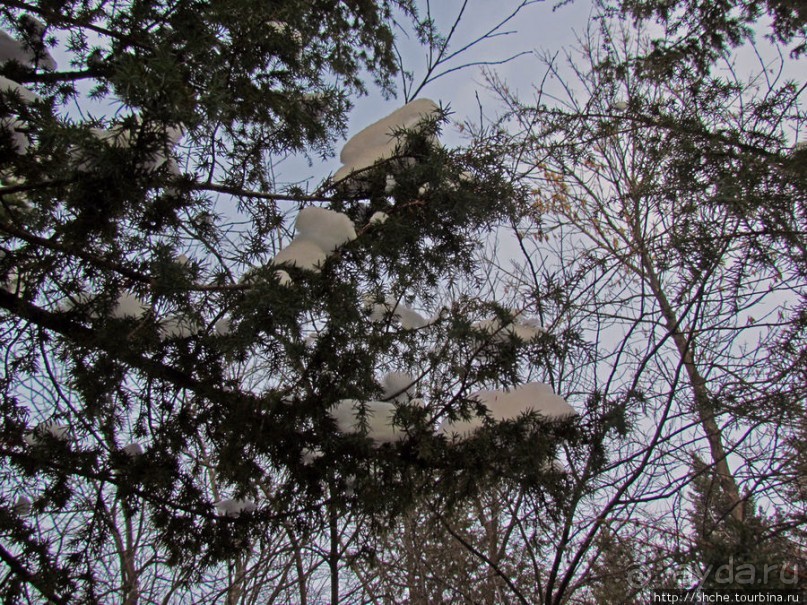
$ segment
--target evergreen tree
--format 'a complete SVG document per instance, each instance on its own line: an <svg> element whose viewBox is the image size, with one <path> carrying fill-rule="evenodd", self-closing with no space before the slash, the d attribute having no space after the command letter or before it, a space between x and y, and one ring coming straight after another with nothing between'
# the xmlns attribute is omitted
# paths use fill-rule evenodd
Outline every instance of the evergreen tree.
<svg viewBox="0 0 807 605"><path fill-rule="evenodd" d="M752 39L761 31L773 42L789 48L792 55L798 59L807 49L807 7L802 0L722 0L718 2L701 2L697 0L622 0L614 3L605 1L601 3L612 14L629 15L640 22L654 21L662 27L662 34L654 38L652 51L644 55L647 65L654 64L661 74L674 75L682 66L693 67L702 72L707 72L715 62L726 53Z"/></svg>
<svg viewBox="0 0 807 605"><path fill-rule="evenodd" d="M633 545L628 543L613 530L607 529L597 536L597 548L599 552L599 557L592 566L592 595L597 603L624 603L628 605L634 605L640 602L636 598L639 588L628 581L631 571L637 569L638 563Z"/></svg>
<svg viewBox="0 0 807 605"><path fill-rule="evenodd" d="M519 364L539 333L508 309L466 297L438 304L437 289L475 275L474 249L481 234L508 215L525 193L511 181L495 145L474 141L468 149L448 150L437 141L449 111L419 98L349 142L342 153L344 168L316 188L280 184L272 174L280 160L293 154L324 155L343 131L352 96L364 92L363 77L371 77L387 93L397 69L393 33L396 19L411 19L422 32L430 27L409 1L295 0L280 2L6 2L0 13L0 151L2 162L0 337L5 355L2 383L0 557L9 571L0 586L3 602L104 602L307 600L320 562L308 560L307 550L325 542L330 602L337 603L350 583L340 576L349 552L342 539L353 518L373 529L407 510L426 492L457 499L505 479L542 491L541 466L572 433L572 409L546 385L520 385ZM56 48L67 54L68 67L55 65ZM432 314L428 320L410 307L416 305Z"/></svg>
<svg viewBox="0 0 807 605"><path fill-rule="evenodd" d="M754 510L752 499L746 505L747 514L742 524L726 513L727 499L713 469L695 457L693 464L692 505L690 511L690 519L694 532L690 561L696 566L701 588L731 589L753 591L797 588L800 584L798 568L799 562L797 551L794 544Z"/></svg>

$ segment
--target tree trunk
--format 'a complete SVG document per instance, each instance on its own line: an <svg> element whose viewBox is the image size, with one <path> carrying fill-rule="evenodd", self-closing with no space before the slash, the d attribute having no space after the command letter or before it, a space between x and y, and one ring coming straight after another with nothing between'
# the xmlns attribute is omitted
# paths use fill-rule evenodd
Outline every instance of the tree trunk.
<svg viewBox="0 0 807 605"><path fill-rule="evenodd" d="M332 502L328 504L330 539L330 545L328 563L330 571L331 593L331 605L337 605L339 601L339 551L338 526L338 518L334 503Z"/></svg>
<svg viewBox="0 0 807 605"><path fill-rule="evenodd" d="M642 262L650 288L659 305L667 327L672 337L687 376L694 398L694 410L703 429L710 449L711 457L721 485L731 504L730 515L739 522L744 522L744 501L740 494L738 486L729 466L722 438L722 433L716 422L713 407L706 380L699 371L693 356L694 339L686 334L681 322L667 298L652 264L646 253L642 251Z"/></svg>
<svg viewBox="0 0 807 605"><path fill-rule="evenodd" d="M136 550L134 542L134 535L131 515L127 514L124 509L124 514L126 534L126 546L122 556L124 585L123 588L124 598L123 605L136 605L139 601L139 582L135 556Z"/></svg>

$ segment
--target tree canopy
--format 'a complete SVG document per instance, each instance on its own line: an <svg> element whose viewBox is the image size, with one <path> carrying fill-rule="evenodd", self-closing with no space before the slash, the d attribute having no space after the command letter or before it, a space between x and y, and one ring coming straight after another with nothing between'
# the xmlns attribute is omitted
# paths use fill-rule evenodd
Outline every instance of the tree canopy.
<svg viewBox="0 0 807 605"><path fill-rule="evenodd" d="M772 562L789 571L804 545L804 383L805 173L803 82L782 74L804 54L806 13L797 2L604 2L566 66L547 53L533 96L524 97L490 71L487 83L504 108L501 117L468 121L426 96L433 81L462 67L462 52L498 37L533 0L518 1L471 43L457 40L470 3L458 3L455 22L439 24L427 0L11 2L0 7L0 349L4 352L0 407L0 599L8 603L228 603L283 602L640 603L650 586L675 585L684 568L713 587L725 587L714 571L729 560L762 568ZM394 110L341 145L341 167L328 176L316 165L334 154L357 98L372 90L389 99L401 93ZM398 44L408 34L428 57L420 84ZM278 174L291 159L304 160L312 173L293 182ZM752 49L760 64L750 77L737 68L736 52ZM445 145L444 130L459 125L464 145ZM792 588L784 572L770 588Z"/></svg>

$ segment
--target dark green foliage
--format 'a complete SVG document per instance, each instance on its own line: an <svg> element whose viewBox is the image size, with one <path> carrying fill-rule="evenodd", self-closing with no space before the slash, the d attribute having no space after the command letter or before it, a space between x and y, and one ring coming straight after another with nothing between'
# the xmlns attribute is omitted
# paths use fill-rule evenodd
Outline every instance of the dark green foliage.
<svg viewBox="0 0 807 605"><path fill-rule="evenodd" d="M625 0L617 4L602 2L614 13L620 12L639 20L653 19L664 26L671 35L667 40L660 39L654 42L654 49L646 58L647 62L654 64L661 74L671 74L683 64L690 64L705 72L712 63L726 51L738 46L753 36L760 27L759 23L766 17L771 19L769 37L778 43L791 46L792 55L799 58L807 49L807 4L802 0L722 0L716 1L688 0Z"/></svg>
<svg viewBox="0 0 807 605"><path fill-rule="evenodd" d="M140 576L153 579L151 596L161 599L175 589L188 599L205 573L214 573L290 528L305 534L326 527L330 514L364 515L379 528L411 510L425 496L448 505L502 482L521 484L532 494L562 501L562 474L545 465L557 454L557 441L577 439L574 423L549 424L534 416L487 427L475 438L454 445L434 431L439 420L467 416L481 406L467 396L484 384L514 385L528 356L547 359L554 355L548 342L485 344L464 314L490 311L509 323L513 314L502 307L468 300L441 311L429 330L401 328L394 316L370 320L367 297L436 307L437 287L474 277L479 236L509 217L525 195L502 166L496 148L475 142L466 150L448 150L435 143L449 113L444 110L398 136L399 153L357 176L315 190L276 184L273 168L288 155L327 156L345 127L351 96L364 93L367 76L389 94L398 66L393 45L394 20L417 18L409 1L328 0L267 2L178 1L8 3L0 11L0 28L31 39L32 16L46 23L45 44L66 49L71 61L53 72L14 63L0 64L0 73L41 96L32 103L0 93L0 119L20 121L27 149L17 149L16 134L2 126L0 254L0 342L7 358L2 382L0 475L4 481L0 536L35 579L12 566L12 580L0 582L2 601L19 604L42 596L59 603L134 602ZM405 440L379 446L363 435L339 432L329 411L344 398L368 401L381 397L378 375L395 369L429 377L417 387L435 409L408 402L397 405L396 420ZM330 252L319 271L272 265L271 258L290 238L292 212L311 202L343 212L353 221L360 236ZM230 498L257 501L259 509L233 517L217 513L212 503ZM16 517L11 498L18 493L35 493L32 518ZM376 210L390 215L385 224L367 225ZM85 110L87 84L94 104ZM67 114L74 101L83 111ZM397 184L385 193L388 176ZM33 527L50 537L40 541Z"/></svg>
<svg viewBox="0 0 807 605"><path fill-rule="evenodd" d="M695 531L693 548L690 554L692 561L704 578L703 588L711 588L744 590L756 593L764 584L764 590L789 589L802 588L798 569L800 562L796 545L768 519L754 510L753 500L746 501L746 513L744 521L740 523L729 514L730 503L722 490L713 470L696 458L693 464L693 503L690 512L692 525Z"/></svg>

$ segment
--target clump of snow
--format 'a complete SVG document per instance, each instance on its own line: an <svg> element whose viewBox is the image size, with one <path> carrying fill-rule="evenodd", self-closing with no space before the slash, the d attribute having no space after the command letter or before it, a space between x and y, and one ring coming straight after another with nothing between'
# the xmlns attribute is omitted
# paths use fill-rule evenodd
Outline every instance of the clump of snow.
<svg viewBox="0 0 807 605"><path fill-rule="evenodd" d="M155 171L169 161L171 151L183 136L182 128L175 126L165 126L154 124L147 124L143 129L162 138L162 142L159 148L152 150L145 159L140 162L140 167L148 171ZM108 130L96 129L90 129L97 138L111 147L124 149L136 144L141 128L133 129L126 125L114 126ZM86 161L78 167L86 168Z"/></svg>
<svg viewBox="0 0 807 605"><path fill-rule="evenodd" d="M477 430L484 426L484 416L472 415L469 419L465 420L460 419L452 421L444 421L440 427L439 432L440 433L454 439L464 439L470 437Z"/></svg>
<svg viewBox="0 0 807 605"><path fill-rule="evenodd" d="M375 323L379 322L384 321L389 310L385 305L377 303L373 303L370 308L370 320Z"/></svg>
<svg viewBox="0 0 807 605"><path fill-rule="evenodd" d="M171 315L161 321L158 328L160 340L164 341L170 339L180 339L189 338L197 334L201 329L200 324L194 319L175 315Z"/></svg>
<svg viewBox="0 0 807 605"><path fill-rule="evenodd" d="M536 335L544 334L546 331L543 327L540 321L536 318L529 318L523 319L520 322L521 325L530 328L535 331Z"/></svg>
<svg viewBox="0 0 807 605"><path fill-rule="evenodd" d="M382 401L369 401L364 403L366 426L366 434L375 444L390 443L403 440L406 434L398 429L393 425L394 416L396 408L394 404ZM360 413L363 403L354 399L343 399L329 413L335 419L339 431L343 433L349 433L362 432L362 419Z"/></svg>
<svg viewBox="0 0 807 605"><path fill-rule="evenodd" d="M0 30L0 65L4 65L11 61L18 63L24 67L34 68L39 67L49 70L55 70L57 66L55 61L46 48L38 55L23 41L17 40L4 31ZM26 15L31 20L43 26L41 30L44 34L44 25L37 21L31 17Z"/></svg>
<svg viewBox="0 0 807 605"><path fill-rule="evenodd" d="M531 319L520 321L515 321L503 326L501 321L497 317L492 319L484 320L475 323L471 326L479 331L484 332L492 336L493 341L499 343L507 342L509 337L513 336L522 341L528 342L540 336L544 331L537 320Z"/></svg>
<svg viewBox="0 0 807 605"><path fill-rule="evenodd" d="M409 373L399 372L391 372L386 374L382 381L383 393L383 399L387 401L391 400L397 403L407 403L411 397L415 395L415 381Z"/></svg>
<svg viewBox="0 0 807 605"><path fill-rule="evenodd" d="M29 516L32 511L32 502L28 497L24 495L19 495L15 501L13 508L14 513L21 517Z"/></svg>
<svg viewBox="0 0 807 605"><path fill-rule="evenodd" d="M25 284L20 277L18 270L15 268L11 268L5 279L0 282L0 288L1 288L13 294L23 295L25 291Z"/></svg>
<svg viewBox="0 0 807 605"><path fill-rule="evenodd" d="M41 101L40 97L28 89L13 81L3 76L0 76L0 93L11 94L17 95L25 104L29 104Z"/></svg>
<svg viewBox="0 0 807 605"><path fill-rule="evenodd" d="M375 297L371 294L367 293L362 296L363 304L365 309L368 313L371 321L375 323L383 321L389 311L386 305L375 301Z"/></svg>
<svg viewBox="0 0 807 605"><path fill-rule="evenodd" d="M360 404L359 400L355 399L342 399L328 412L336 422L336 428L343 433L352 433L359 429L356 428L357 420L356 415Z"/></svg>
<svg viewBox="0 0 807 605"><path fill-rule="evenodd" d="M377 211L369 218L368 224L373 225L379 225L384 224L388 220L389 216L385 213L381 211Z"/></svg>
<svg viewBox="0 0 807 605"><path fill-rule="evenodd" d="M287 286L292 284L292 279L287 272L282 270L275 271L275 276L277 277L279 285L283 286Z"/></svg>
<svg viewBox="0 0 807 605"><path fill-rule="evenodd" d="M618 112L623 112L627 110L628 108L628 104L626 101L622 100L618 100L613 103L612 108L614 110Z"/></svg>
<svg viewBox="0 0 807 605"><path fill-rule="evenodd" d="M123 292L118 296L113 307L110 312L110 317L117 319L124 319L129 318L142 319L150 309L148 305L136 296L127 292ZM97 297L96 294L85 292L77 292L79 293L69 295L60 301L57 306L57 310L61 312L66 312L92 304ZM88 316L97 320L100 316L97 311L91 310Z"/></svg>
<svg viewBox="0 0 807 605"><path fill-rule="evenodd" d="M485 405L493 419L499 421L512 420L529 411L534 411L548 420L562 420L576 415L576 411L561 397L555 394L550 386L543 383L533 382L514 387L511 391L493 390L480 391L471 396Z"/></svg>
<svg viewBox="0 0 807 605"><path fill-rule="evenodd" d="M373 302L372 296L367 295L364 299L367 307L370 313L370 320L375 323L383 322L388 316L394 321L398 322L403 329L418 329L429 325L429 320L420 315L419 313L397 301L391 297L386 297L385 302L381 303Z"/></svg>
<svg viewBox="0 0 807 605"><path fill-rule="evenodd" d="M48 25L29 14L24 14L20 16L19 22L27 31L41 39L44 35Z"/></svg>
<svg viewBox="0 0 807 605"><path fill-rule="evenodd" d="M308 207L301 210L297 217L295 224L297 234L290 244L281 250L271 261L274 265L287 264L302 269L315 272L319 272L328 255L341 246L353 240L357 237L353 223L345 214L327 209L316 207ZM292 279L286 274L289 284Z"/></svg>
<svg viewBox="0 0 807 605"><path fill-rule="evenodd" d="M26 155L30 145L28 137L24 131L25 125L22 121L16 118L4 118L0 120L0 129L5 130L9 136L13 150L17 155Z"/></svg>
<svg viewBox="0 0 807 605"><path fill-rule="evenodd" d="M292 27L287 23L281 21L274 20L267 22L267 28L275 32L283 35L287 35L298 45L302 43L302 34L296 29Z"/></svg>
<svg viewBox="0 0 807 605"><path fill-rule="evenodd" d="M134 295L126 292L119 295L113 308L110 314L111 317L118 319L132 318L139 319L145 316L149 309L148 305Z"/></svg>
<svg viewBox="0 0 807 605"><path fill-rule="evenodd" d="M314 463L318 459L324 455L322 451L318 448L310 449L312 448L304 448L301 453L301 460L304 465L308 466Z"/></svg>
<svg viewBox="0 0 807 605"><path fill-rule="evenodd" d="M287 264L305 270L315 272L319 272L327 257L326 253L315 243L311 241L303 239L295 239L278 253L271 261L273 265L278 265Z"/></svg>
<svg viewBox="0 0 807 605"><path fill-rule="evenodd" d="M397 185L396 180L393 175L387 175L385 181L385 187L384 192L387 194L391 194L394 190Z"/></svg>
<svg viewBox="0 0 807 605"><path fill-rule="evenodd" d="M344 179L354 172L364 170L379 161L393 157L399 145L398 138L393 133L405 129L411 129L438 111L437 105L429 99L418 99L407 104L359 132L346 143L340 154L340 159L343 165L333 176L333 181L337 182Z"/></svg>
<svg viewBox="0 0 807 605"><path fill-rule="evenodd" d="M355 228L351 220L345 214L320 207L311 206L302 209L297 216L295 224L298 238L313 242L319 246L324 252L328 253L356 238Z"/></svg>
<svg viewBox="0 0 807 605"><path fill-rule="evenodd" d="M42 423L32 430L27 433L23 438L26 443L31 446L41 445L45 440L46 434L60 441L67 441L69 437L69 425L61 423L55 420L50 420Z"/></svg>
<svg viewBox="0 0 807 605"><path fill-rule="evenodd" d="M126 454L130 457L134 458L143 455L144 450L140 443L134 442L123 447L121 451Z"/></svg>
<svg viewBox="0 0 807 605"><path fill-rule="evenodd" d="M76 308L81 307L90 303L94 300L95 296L85 292L77 292L79 293L68 295L57 304L57 310L61 312L68 312ZM90 315L94 318L97 318L97 314L93 313Z"/></svg>
<svg viewBox="0 0 807 605"><path fill-rule="evenodd" d="M551 461L545 461L540 467L543 472L553 474L566 474L568 471L565 465L560 461L556 459L552 459Z"/></svg>
<svg viewBox="0 0 807 605"><path fill-rule="evenodd" d="M533 382L515 387L511 390L483 390L470 395L468 399L475 399L484 405L487 409L492 420L501 422L515 419L528 412L535 412L547 420L556 421L571 418L577 414L576 410L561 397L555 394L550 386L543 383ZM460 439L466 438L485 424L482 416L472 416L469 420L447 421L441 426L440 432Z"/></svg>
<svg viewBox="0 0 807 605"><path fill-rule="evenodd" d="M257 507L256 503L250 500L236 499L224 499L213 504L220 516L232 517L236 518L245 513L250 513L256 511Z"/></svg>
<svg viewBox="0 0 807 605"><path fill-rule="evenodd" d="M415 311L405 306L398 304L393 310L394 317L397 318L402 328L407 329L417 329L422 328L428 325L428 320Z"/></svg>
<svg viewBox="0 0 807 605"><path fill-rule="evenodd" d="M213 329L215 334L219 336L225 336L230 334L232 330L231 321L230 317L223 317L214 323Z"/></svg>

